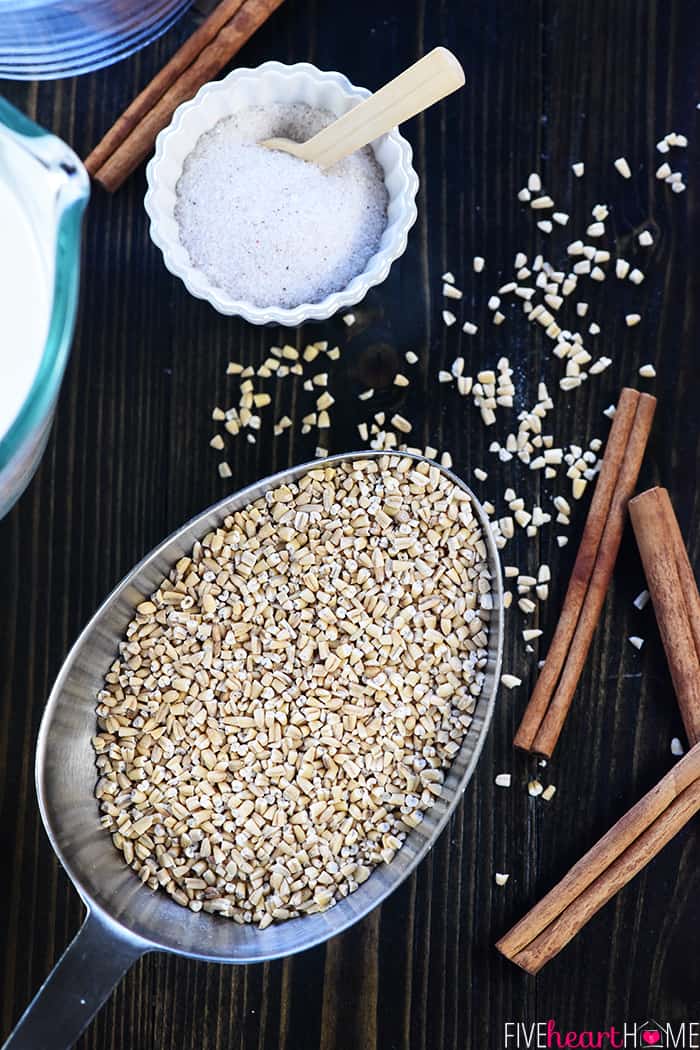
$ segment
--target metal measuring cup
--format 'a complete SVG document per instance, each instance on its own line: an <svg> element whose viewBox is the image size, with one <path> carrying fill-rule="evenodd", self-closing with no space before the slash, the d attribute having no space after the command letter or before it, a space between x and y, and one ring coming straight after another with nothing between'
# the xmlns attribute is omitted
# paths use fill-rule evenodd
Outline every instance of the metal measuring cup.
<svg viewBox="0 0 700 1050"><path fill-rule="evenodd" d="M4 1044L5 1050L63 1050L72 1046L129 967L147 951L165 951L208 962L239 964L264 962L308 949L343 931L383 901L410 874L431 848L455 809L476 766L495 706L503 644L503 612L500 562L486 514L468 486L448 470L440 468L454 484L469 494L486 542L494 599L489 628L488 660L483 687L469 731L446 776L442 793L409 836L390 864L377 867L365 883L326 912L287 920L262 930L213 915L186 911L165 894L144 887L100 825L98 804L94 794L97 776L92 742L96 725L96 697L138 601L156 589L178 559L189 552L197 539L219 526L225 517L282 484L292 482L321 464L314 462L284 470L231 495L188 522L159 545L122 580L88 623L69 653L52 690L40 726L36 756L36 784L41 815L52 846L87 908L86 919ZM361 452L327 457L322 466L335 466L348 461L403 455L420 462L424 458L407 453Z"/></svg>

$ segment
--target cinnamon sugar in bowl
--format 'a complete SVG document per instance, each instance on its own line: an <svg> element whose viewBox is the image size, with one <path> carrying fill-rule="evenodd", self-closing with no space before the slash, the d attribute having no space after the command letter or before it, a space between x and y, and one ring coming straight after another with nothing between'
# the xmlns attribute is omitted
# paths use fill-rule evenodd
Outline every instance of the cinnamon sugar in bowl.
<svg viewBox="0 0 700 1050"><path fill-rule="evenodd" d="M162 252L167 269L181 278L192 295L208 300L220 313L241 316L256 324L273 323L295 326L311 319L324 319L360 301L371 287L383 282L393 263L403 252L416 215L415 197L418 186L409 143L395 130L325 171L303 161L257 146L262 139L281 134L302 141L370 94L337 73L320 71L305 62L290 66L271 61L255 69L238 69L222 80L205 85L192 100L178 108L169 127L158 135L155 155L147 167L146 209L151 220L151 236Z"/></svg>

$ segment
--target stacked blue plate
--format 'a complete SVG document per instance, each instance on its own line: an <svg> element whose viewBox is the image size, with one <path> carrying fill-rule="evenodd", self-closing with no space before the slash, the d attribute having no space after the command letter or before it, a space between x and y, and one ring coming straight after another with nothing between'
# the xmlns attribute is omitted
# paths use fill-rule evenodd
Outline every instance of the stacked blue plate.
<svg viewBox="0 0 700 1050"><path fill-rule="evenodd" d="M189 6L190 0L15 0L11 3L0 0L0 78L25 80L48 79L70 76L95 70L128 56L163 33Z"/></svg>

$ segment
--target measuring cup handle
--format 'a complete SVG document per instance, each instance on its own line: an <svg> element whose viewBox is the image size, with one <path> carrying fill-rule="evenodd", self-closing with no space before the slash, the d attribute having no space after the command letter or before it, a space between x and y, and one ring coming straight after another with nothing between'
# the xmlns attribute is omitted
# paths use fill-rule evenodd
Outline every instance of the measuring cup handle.
<svg viewBox="0 0 700 1050"><path fill-rule="evenodd" d="M108 997L122 976L147 949L147 945L118 937L104 922L89 911L82 926L37 993L1 1050L69 1050Z"/></svg>

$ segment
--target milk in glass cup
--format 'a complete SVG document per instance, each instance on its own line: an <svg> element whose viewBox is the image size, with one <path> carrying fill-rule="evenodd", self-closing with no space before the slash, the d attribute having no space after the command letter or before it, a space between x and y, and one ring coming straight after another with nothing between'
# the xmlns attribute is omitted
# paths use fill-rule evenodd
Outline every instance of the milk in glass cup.
<svg viewBox="0 0 700 1050"><path fill-rule="evenodd" d="M73 334L79 282L81 219L89 196L89 178L79 158L59 138L47 133L0 97L0 518L11 508L33 476L47 440Z"/></svg>

